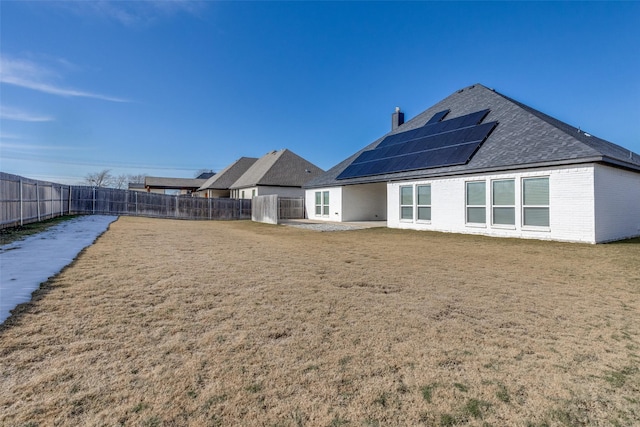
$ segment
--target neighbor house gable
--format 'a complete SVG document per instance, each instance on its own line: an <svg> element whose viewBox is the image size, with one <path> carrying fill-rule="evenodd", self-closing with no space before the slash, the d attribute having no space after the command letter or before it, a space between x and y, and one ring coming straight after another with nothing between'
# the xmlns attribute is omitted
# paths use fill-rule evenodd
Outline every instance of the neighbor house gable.
<svg viewBox="0 0 640 427"><path fill-rule="evenodd" d="M304 184L315 177L320 175L325 172L318 167L287 149L276 151L272 151L259 159L241 176L229 187L232 189L238 189L261 186L280 187L297 187L301 188Z"/></svg>
<svg viewBox="0 0 640 427"><path fill-rule="evenodd" d="M257 158L247 157L242 157L237 160L219 172L208 179L197 191L200 191L212 189L219 190L227 190L258 160Z"/></svg>

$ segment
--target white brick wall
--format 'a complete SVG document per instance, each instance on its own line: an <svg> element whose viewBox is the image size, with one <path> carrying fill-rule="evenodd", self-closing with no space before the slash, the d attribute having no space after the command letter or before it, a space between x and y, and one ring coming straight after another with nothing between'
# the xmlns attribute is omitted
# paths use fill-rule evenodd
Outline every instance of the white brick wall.
<svg viewBox="0 0 640 427"><path fill-rule="evenodd" d="M278 195L282 197L305 197L305 191L300 187L289 187L267 186L258 186L256 189L256 196L269 195ZM245 193L248 194L248 198L251 198L251 188Z"/></svg>
<svg viewBox="0 0 640 427"><path fill-rule="evenodd" d="M305 191L305 207L307 215L307 218L318 220L342 222L343 218L342 213L343 209L342 204L342 195L343 187L332 187L328 188L309 189ZM330 194L329 199L329 216L317 215L315 213L315 192L329 191Z"/></svg>
<svg viewBox="0 0 640 427"><path fill-rule="evenodd" d="M343 187L342 194L343 199L342 208L342 221L367 221L386 220L387 208L385 193L386 193L386 182L369 184L347 186Z"/></svg>
<svg viewBox="0 0 640 427"><path fill-rule="evenodd" d="M335 221L350 221L383 219L385 208L388 227L498 236L592 243L609 241L640 235L640 174L597 164L589 164L576 167L569 166L556 168L523 170L501 173L411 181L306 190L306 206L308 218ZM522 178L549 176L550 206L550 226L546 228L528 228L522 226ZM432 204L432 220L427 223L414 220L408 221L400 220L400 185L431 184ZM515 179L515 225L508 227L491 224L491 179ZM487 223L483 226L465 224L465 182L483 180L486 184ZM330 191L330 216L315 216L315 191Z"/></svg>
<svg viewBox="0 0 640 427"><path fill-rule="evenodd" d="M604 242L631 237L640 236L640 174L602 165L595 165L595 187L596 201L595 208L596 242Z"/></svg>
<svg viewBox="0 0 640 427"><path fill-rule="evenodd" d="M388 210L387 223L389 227L422 230L428 230L497 236L556 240L595 243L593 165L578 167L566 167L550 169L523 170L515 172L403 182L389 183L387 189ZM550 226L546 228L522 227L522 178L549 176L550 206ZM400 220L399 187L405 185L427 184L431 183L432 205L432 219L430 223L421 223L415 220ZM515 202L515 226L491 225L491 181L495 179L515 179ZM465 182L483 180L486 184L487 223L483 226L465 224Z"/></svg>

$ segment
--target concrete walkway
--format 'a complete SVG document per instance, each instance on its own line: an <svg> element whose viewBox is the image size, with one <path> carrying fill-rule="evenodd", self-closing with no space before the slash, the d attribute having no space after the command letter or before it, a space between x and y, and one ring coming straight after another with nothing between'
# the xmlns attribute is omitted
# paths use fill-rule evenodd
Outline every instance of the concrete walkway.
<svg viewBox="0 0 640 427"><path fill-rule="evenodd" d="M289 220L281 220L279 224L283 225L290 226L323 232L328 231L345 231L370 228L384 227L388 226L386 221L367 221L345 222L336 222L307 219L291 219Z"/></svg>

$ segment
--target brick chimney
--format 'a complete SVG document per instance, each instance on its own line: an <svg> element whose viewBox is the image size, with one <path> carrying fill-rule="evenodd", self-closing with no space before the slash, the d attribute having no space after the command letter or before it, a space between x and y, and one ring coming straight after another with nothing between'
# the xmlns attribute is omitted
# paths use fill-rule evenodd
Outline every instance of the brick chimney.
<svg viewBox="0 0 640 427"><path fill-rule="evenodd" d="M400 107L396 107L395 111L392 115L392 131L396 130L398 127L404 123L404 113L400 111Z"/></svg>

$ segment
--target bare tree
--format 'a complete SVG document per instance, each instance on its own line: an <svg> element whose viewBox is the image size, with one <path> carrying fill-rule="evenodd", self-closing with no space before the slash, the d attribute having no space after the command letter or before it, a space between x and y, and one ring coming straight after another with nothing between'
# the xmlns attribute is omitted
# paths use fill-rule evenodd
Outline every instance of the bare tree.
<svg viewBox="0 0 640 427"><path fill-rule="evenodd" d="M85 176L84 182L89 185L99 187L108 187L113 184L114 178L111 174L109 169L105 169L94 173L90 173Z"/></svg>
<svg viewBox="0 0 640 427"><path fill-rule="evenodd" d="M126 177L128 177L128 181L129 183L133 183L144 184L147 174L141 174L133 175L135 174L130 174Z"/></svg>
<svg viewBox="0 0 640 427"><path fill-rule="evenodd" d="M125 175L123 174L117 177L114 184L114 187L120 189L125 189L129 188L129 184L144 184L147 174L136 174L138 175L130 174Z"/></svg>
<svg viewBox="0 0 640 427"><path fill-rule="evenodd" d="M118 189L127 189L128 187L129 179L129 175L123 174L121 174L113 178L111 187Z"/></svg>

